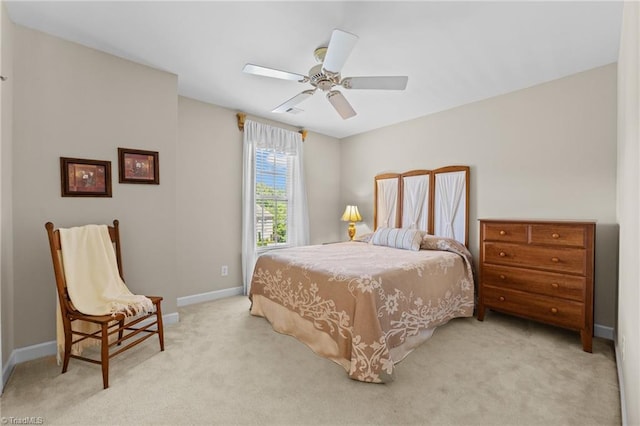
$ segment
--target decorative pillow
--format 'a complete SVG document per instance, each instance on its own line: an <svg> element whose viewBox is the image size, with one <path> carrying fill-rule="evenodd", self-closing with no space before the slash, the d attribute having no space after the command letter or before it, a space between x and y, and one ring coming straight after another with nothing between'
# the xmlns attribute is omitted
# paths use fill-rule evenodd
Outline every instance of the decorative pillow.
<svg viewBox="0 0 640 426"><path fill-rule="evenodd" d="M421 249L424 250L439 250L438 244L442 239L442 237L438 237L431 234L425 233L423 236L421 243Z"/></svg>
<svg viewBox="0 0 640 426"><path fill-rule="evenodd" d="M415 229L401 228L380 228L374 232L370 242L371 244L415 251L420 250L420 247L424 233L424 231Z"/></svg>
<svg viewBox="0 0 640 426"><path fill-rule="evenodd" d="M442 237L431 235L425 233L421 242L420 249L423 250L434 250L447 251L459 254L467 259L469 265L473 265L473 258L467 247L463 244L452 238Z"/></svg>

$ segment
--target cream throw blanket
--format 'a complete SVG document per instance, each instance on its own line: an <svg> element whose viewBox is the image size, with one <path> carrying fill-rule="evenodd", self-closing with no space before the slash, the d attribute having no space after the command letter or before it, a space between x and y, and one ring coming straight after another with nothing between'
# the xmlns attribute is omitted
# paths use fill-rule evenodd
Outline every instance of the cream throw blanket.
<svg viewBox="0 0 640 426"><path fill-rule="evenodd" d="M68 292L72 303L78 311L88 315L110 315L122 311L127 317L154 311L153 305L150 299L144 296L132 294L120 277L114 248L106 225L87 225L66 229L60 228L60 239L62 251L62 259ZM58 306L57 336L58 350L58 362L64 350L64 333L60 311ZM82 342L72 346L72 353L79 355L84 347L99 344L97 339L87 339ZM99 327L83 321L78 324L74 323L74 329L90 333L96 331Z"/></svg>

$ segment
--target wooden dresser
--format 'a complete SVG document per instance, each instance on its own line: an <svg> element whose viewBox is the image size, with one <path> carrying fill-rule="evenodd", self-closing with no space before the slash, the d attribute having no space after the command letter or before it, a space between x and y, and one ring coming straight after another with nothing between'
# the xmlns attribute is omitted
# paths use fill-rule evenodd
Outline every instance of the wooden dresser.
<svg viewBox="0 0 640 426"><path fill-rule="evenodd" d="M592 352L593 318L593 289L595 222L480 219L480 251L478 320L484 320L485 309L491 309L579 331L584 351Z"/></svg>

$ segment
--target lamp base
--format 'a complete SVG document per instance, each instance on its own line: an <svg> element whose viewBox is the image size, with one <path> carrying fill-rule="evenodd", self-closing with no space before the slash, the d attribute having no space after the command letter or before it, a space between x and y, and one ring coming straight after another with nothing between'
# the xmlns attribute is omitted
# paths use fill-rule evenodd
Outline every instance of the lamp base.
<svg viewBox="0 0 640 426"><path fill-rule="evenodd" d="M348 234L351 242L354 238L356 233L355 223L350 221L348 229Z"/></svg>

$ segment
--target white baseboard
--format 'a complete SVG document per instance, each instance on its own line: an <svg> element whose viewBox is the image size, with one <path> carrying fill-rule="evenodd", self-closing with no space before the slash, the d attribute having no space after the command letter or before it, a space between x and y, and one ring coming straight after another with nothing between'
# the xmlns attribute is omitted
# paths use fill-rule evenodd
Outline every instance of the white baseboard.
<svg viewBox="0 0 640 426"><path fill-rule="evenodd" d="M18 364L43 357L56 355L56 341L51 341L16 349L13 350L2 372L2 389L4 389L15 366ZM177 312L163 315L163 325L171 325L179 322L179 315Z"/></svg>
<svg viewBox="0 0 640 426"><path fill-rule="evenodd" d="M3 388L5 387L15 366L15 365L28 361L47 356L56 355L56 341L50 341L22 348L14 349L11 354L2 372Z"/></svg>
<svg viewBox="0 0 640 426"><path fill-rule="evenodd" d="M188 296L181 297L177 298L177 306L181 307L204 302L210 301L243 294L243 287L234 287L226 289L219 290Z"/></svg>
<svg viewBox="0 0 640 426"><path fill-rule="evenodd" d="M613 341L614 339L614 328L612 327L595 324L594 327L594 336L597 337Z"/></svg>
<svg viewBox="0 0 640 426"><path fill-rule="evenodd" d="M163 321L163 325L170 325L177 324L179 321L179 315L178 311L173 313L165 314L162 315Z"/></svg>

